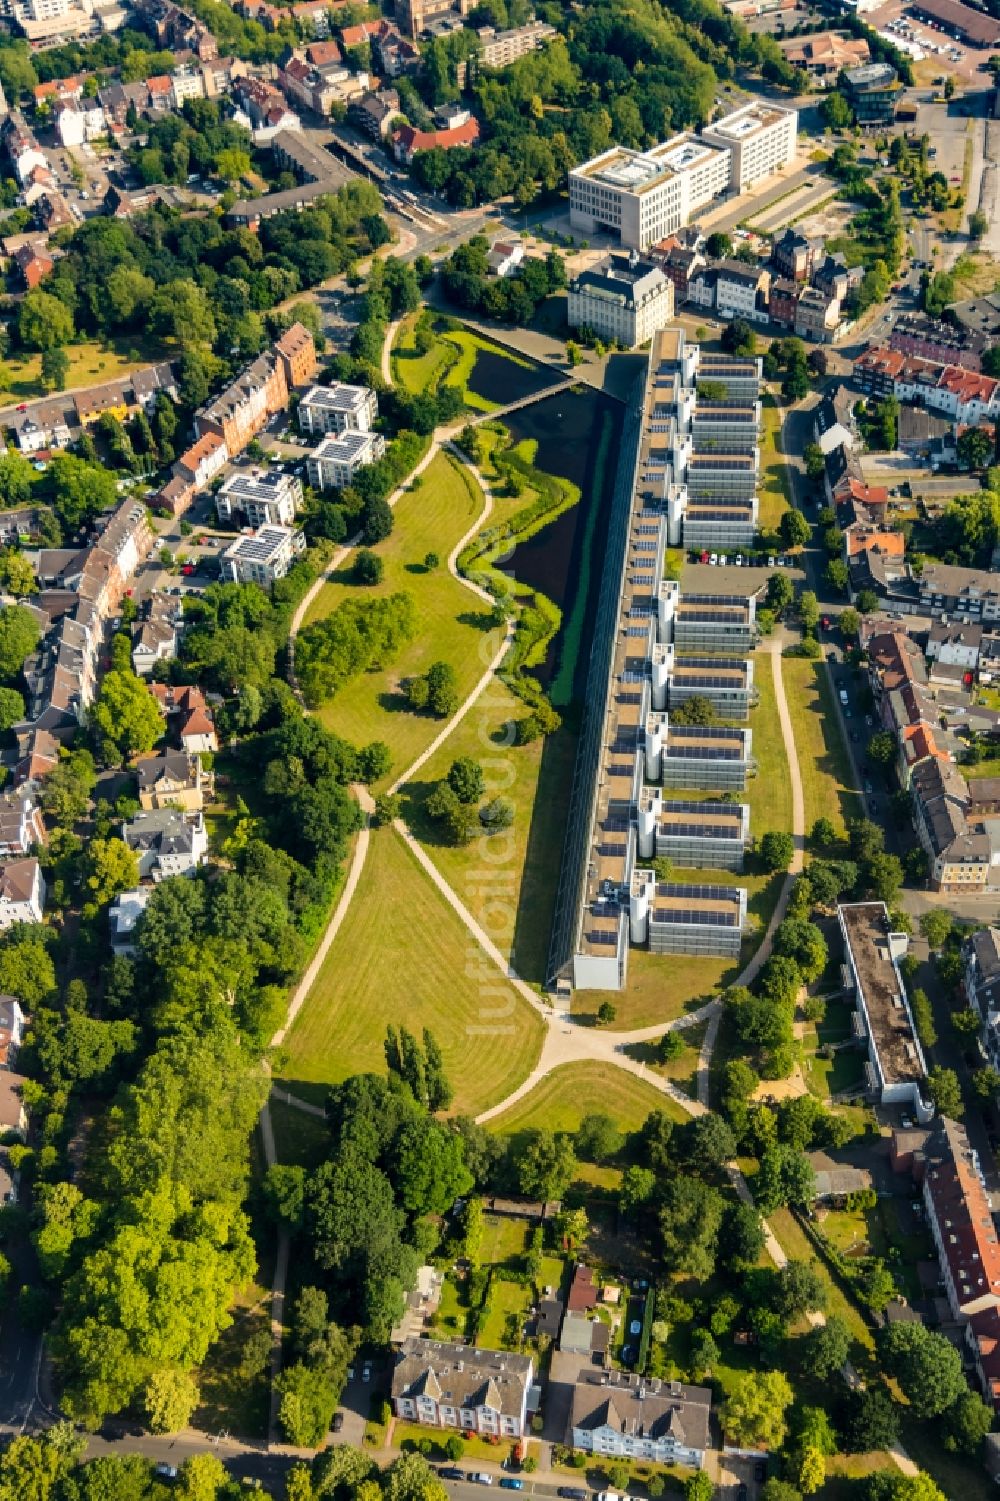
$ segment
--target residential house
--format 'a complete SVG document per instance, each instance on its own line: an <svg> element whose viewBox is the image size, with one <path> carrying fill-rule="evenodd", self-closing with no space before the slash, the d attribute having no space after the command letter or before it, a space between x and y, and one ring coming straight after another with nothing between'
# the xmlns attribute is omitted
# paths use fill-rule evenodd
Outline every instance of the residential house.
<svg viewBox="0 0 1000 1501"><path fill-rule="evenodd" d="M299 554L306 550L306 540L302 532L287 526L263 525L251 536L242 536L223 551L220 563L222 579L234 582L255 582L266 588L285 576Z"/></svg>
<svg viewBox="0 0 1000 1501"><path fill-rule="evenodd" d="M187 686L177 687L160 683L152 683L150 688L164 712L182 748L191 754L214 752L218 750L218 742L213 721L205 699L199 688Z"/></svg>
<svg viewBox="0 0 1000 1501"><path fill-rule="evenodd" d="M385 454L385 440L382 434L374 431L345 431L327 436L307 457L307 471L310 483L317 489L342 489L352 484L357 470L375 462Z"/></svg>
<svg viewBox="0 0 1000 1501"><path fill-rule="evenodd" d="M918 837L931 862L930 881L935 890L954 892L985 889L990 880L991 866L1000 863L1000 824L991 832L989 826L980 831L971 830L967 819L968 795L965 781L955 766L936 758L929 758L914 768L911 779L912 803Z"/></svg>
<svg viewBox="0 0 1000 1501"><path fill-rule="evenodd" d="M837 298L841 303L845 301L850 291L860 285L863 268L849 268L843 255L839 254L827 254L819 264L815 264L811 276L811 285L829 296Z"/></svg>
<svg viewBox="0 0 1000 1501"><path fill-rule="evenodd" d="M465 88L472 73L477 76L481 68L502 70L521 58L538 49L547 41L557 35L555 28L547 23L533 20L523 26L499 30L489 25L477 26L478 52L471 61L459 63L457 77L458 87Z"/></svg>
<svg viewBox="0 0 1000 1501"><path fill-rule="evenodd" d="M599 1302L599 1287L591 1267L585 1263L577 1261L575 1265L567 1300L567 1310L573 1313L590 1312Z"/></svg>
<svg viewBox="0 0 1000 1501"><path fill-rule="evenodd" d="M109 910L109 927L112 952L119 957L133 957L136 952L136 928L153 894L153 887L138 887L119 894Z"/></svg>
<svg viewBox="0 0 1000 1501"><path fill-rule="evenodd" d="M519 1438L528 1432L528 1398L534 1370L532 1357L471 1346L411 1338L406 1340L398 1351L392 1375L391 1400L396 1416L430 1427L469 1431L493 1438Z"/></svg>
<svg viewBox="0 0 1000 1501"><path fill-rule="evenodd" d="M301 432L313 435L346 432L368 432L373 427L378 415L377 393L366 387L337 382L329 386L314 386L300 399L296 415Z"/></svg>
<svg viewBox="0 0 1000 1501"><path fill-rule="evenodd" d="M29 455L53 449L65 448L71 442L71 433L64 415L64 402L60 399L52 399L47 401L33 404L26 412L16 412L7 420L6 424L20 453Z"/></svg>
<svg viewBox="0 0 1000 1501"><path fill-rule="evenodd" d="M574 1387L565 1441L573 1449L605 1459L626 1459L678 1464L701 1469L710 1441L711 1390L621 1371L582 1370Z"/></svg>
<svg viewBox="0 0 1000 1501"><path fill-rule="evenodd" d="M206 488L213 478L222 471L230 457L226 440L216 432L206 432L184 451L174 464L172 473L179 476L196 490Z"/></svg>
<svg viewBox="0 0 1000 1501"><path fill-rule="evenodd" d="M791 226L772 241L771 261L778 276L794 283L809 282L815 261L822 250L822 242L805 236Z"/></svg>
<svg viewBox="0 0 1000 1501"><path fill-rule="evenodd" d="M97 140L106 135L108 127L104 110L98 99L88 99L75 103L65 102L57 105L53 113L54 124L61 143L66 148L75 148Z"/></svg>
<svg viewBox="0 0 1000 1501"><path fill-rule="evenodd" d="M0 995L0 1068L11 1070L15 1062L18 1050L23 1040L25 1021L25 1017L20 1002L16 997L8 995Z"/></svg>
<svg viewBox="0 0 1000 1501"><path fill-rule="evenodd" d="M7 858L12 856L27 855L34 849L47 843L47 834L41 811L32 795L25 791L10 791L0 794L0 857Z"/></svg>
<svg viewBox="0 0 1000 1501"><path fill-rule="evenodd" d="M698 247L680 243L678 236L671 236L653 246L648 255L659 263L664 273L674 286L675 307L687 300L691 280L706 264L704 256Z"/></svg>
<svg viewBox="0 0 1000 1501"><path fill-rule="evenodd" d="M568 1312L562 1320L558 1343L558 1347L561 1352L589 1357L593 1364L603 1367L607 1362L611 1332L609 1325L596 1318L589 1318L582 1314Z"/></svg>
<svg viewBox="0 0 1000 1501"><path fill-rule="evenodd" d="M813 286L804 288L799 295L795 308L794 330L797 337L816 343L832 343L841 322L841 300L835 295Z"/></svg>
<svg viewBox="0 0 1000 1501"><path fill-rule="evenodd" d="M240 525L258 528L265 525L290 526L302 505L303 493L301 482L294 474L280 469L255 469L236 471L228 477L216 495L216 509L220 521L237 520Z"/></svg>
<svg viewBox="0 0 1000 1501"><path fill-rule="evenodd" d="M524 260L524 245L520 240L506 241L497 239L493 242L487 256L488 274L502 279L511 276Z"/></svg>
<svg viewBox="0 0 1000 1501"><path fill-rule="evenodd" d="M990 926L971 933L964 940L962 945L964 993L969 1005L978 1013L981 1022L980 1039L985 1057L991 1067L1000 1070L1000 927ZM998 811L994 798L994 811Z"/></svg>
<svg viewBox="0 0 1000 1501"><path fill-rule="evenodd" d="M248 123L255 145L266 145L281 133L301 130L301 121L298 115L288 107L281 92L257 76L247 76L235 80L230 95L239 121L241 117Z"/></svg>
<svg viewBox="0 0 1000 1501"><path fill-rule="evenodd" d="M0 866L0 930L6 930L18 923L42 923L46 886L37 857L8 860Z"/></svg>
<svg viewBox="0 0 1000 1501"><path fill-rule="evenodd" d="M478 122L470 116L463 124L450 128L431 130L421 130L407 124L396 129L391 135L392 149L395 159L409 166L418 152L438 149L447 150L457 147L471 147L478 141L480 132Z"/></svg>
<svg viewBox="0 0 1000 1501"><path fill-rule="evenodd" d="M26 291L34 290L54 268L54 261L47 253L42 242L23 245L14 254L13 259Z"/></svg>
<svg viewBox="0 0 1000 1501"><path fill-rule="evenodd" d="M854 397L845 386L841 385L825 395L816 409L813 425L813 438L826 456L835 448L845 446L851 450L858 446L857 426L853 411Z"/></svg>
<svg viewBox="0 0 1000 1501"><path fill-rule="evenodd" d="M140 807L146 810L159 810L173 807L188 812L199 812L203 810L206 792L211 795L213 784L213 774L203 769L201 758L184 750L167 750L139 758L135 767L138 784Z"/></svg>
<svg viewBox="0 0 1000 1501"><path fill-rule="evenodd" d="M768 314L771 320L788 328L792 328L795 320L795 314L801 289L800 285L782 277L775 277L771 283L768 296Z"/></svg>
<svg viewBox="0 0 1000 1501"><path fill-rule="evenodd" d="M835 86L842 70L858 68L870 60L870 48L864 37L853 37L841 32L829 30L802 37L778 42L788 64L804 71L823 88Z"/></svg>
<svg viewBox="0 0 1000 1501"><path fill-rule="evenodd" d="M149 676L156 662L174 659L177 654L183 611L180 601L166 594L153 593L144 604L140 618L135 621L132 631L132 663L137 675L144 678Z"/></svg>
<svg viewBox="0 0 1000 1501"><path fill-rule="evenodd" d="M122 839L138 855L140 877L158 881L171 876L191 875L203 862L209 845L202 812L184 813L169 806L157 809L141 810L122 826Z"/></svg>
<svg viewBox="0 0 1000 1501"><path fill-rule="evenodd" d="M393 88L383 88L375 92L366 93L362 98L352 101L348 107L348 121L365 135L377 142L382 142L388 137L393 120L400 114L400 101L398 92Z"/></svg>

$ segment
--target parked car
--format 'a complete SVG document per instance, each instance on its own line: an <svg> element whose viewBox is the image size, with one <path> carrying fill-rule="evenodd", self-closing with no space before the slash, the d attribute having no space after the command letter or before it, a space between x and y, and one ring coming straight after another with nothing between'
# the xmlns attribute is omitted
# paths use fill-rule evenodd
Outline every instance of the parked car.
<svg viewBox="0 0 1000 1501"><path fill-rule="evenodd" d="M473 1483L488 1485L493 1485L493 1476L486 1472L472 1472L467 1478Z"/></svg>
<svg viewBox="0 0 1000 1501"><path fill-rule="evenodd" d="M519 1491L524 1488L524 1483L521 1479L505 1476L500 1479L499 1484L500 1488L511 1490Z"/></svg>
<svg viewBox="0 0 1000 1501"><path fill-rule="evenodd" d="M584 1488L566 1487L559 1487L557 1494L561 1501L588 1501L589 1492Z"/></svg>
<svg viewBox="0 0 1000 1501"><path fill-rule="evenodd" d="M334 1433L338 1433L342 1430L344 1421L344 1416L342 1412L338 1411L334 1415L332 1422L332 1430Z"/></svg>
<svg viewBox="0 0 1000 1501"><path fill-rule="evenodd" d="M161 1461L154 1466L154 1474L159 1478L163 1479L174 1480L178 1478L178 1467Z"/></svg>
<svg viewBox="0 0 1000 1501"><path fill-rule="evenodd" d="M465 1472L459 1468L452 1466L447 1466L439 1468L438 1473L441 1478L455 1480L464 1480L466 1477Z"/></svg>

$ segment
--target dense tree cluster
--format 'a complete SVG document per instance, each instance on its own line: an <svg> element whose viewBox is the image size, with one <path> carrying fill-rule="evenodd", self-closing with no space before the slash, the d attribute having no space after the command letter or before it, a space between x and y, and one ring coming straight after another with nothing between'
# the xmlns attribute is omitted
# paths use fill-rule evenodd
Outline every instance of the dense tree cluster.
<svg viewBox="0 0 1000 1501"><path fill-rule="evenodd" d="M325 618L306 627L299 636L296 645L296 671L307 703L314 705L331 699L346 682L362 673L385 667L414 635L417 624L412 596L403 592L371 599L347 599Z"/></svg>
<svg viewBox="0 0 1000 1501"><path fill-rule="evenodd" d="M490 277L488 262L490 243L487 237L478 234L454 251L442 268L443 285L450 299L462 308L496 319L524 325L530 321L539 305L545 298L566 285L566 272L562 257L552 249L544 259L526 259L510 277Z"/></svg>

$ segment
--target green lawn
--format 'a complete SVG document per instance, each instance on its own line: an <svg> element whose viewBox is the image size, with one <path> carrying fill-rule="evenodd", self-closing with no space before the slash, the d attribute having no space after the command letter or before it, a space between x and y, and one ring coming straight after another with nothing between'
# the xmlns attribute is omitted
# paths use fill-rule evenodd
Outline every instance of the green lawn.
<svg viewBox="0 0 1000 1501"><path fill-rule="evenodd" d="M330 1134L324 1121L272 1097L270 1104L270 1113L278 1161L284 1164L301 1166L311 1171L318 1167L328 1156L330 1151Z"/></svg>
<svg viewBox="0 0 1000 1501"><path fill-rule="evenodd" d="M686 1113L666 1095L621 1069L595 1061L565 1064L546 1076L529 1095L491 1122L490 1128L506 1136L534 1129L574 1133L587 1113L601 1112L611 1116L622 1130L635 1130L652 1110L661 1109L679 1122L688 1120Z"/></svg>
<svg viewBox="0 0 1000 1501"><path fill-rule="evenodd" d="M572 781L575 738L569 727L524 746L514 745L513 724L527 712L526 707L499 679L493 679L473 708L404 791L404 817L454 890L523 977L535 982L543 979L551 927L551 914L558 882L567 804ZM487 783L486 797L500 796L514 804L513 828L498 836L464 845L452 845L423 809L432 786L445 776L453 759L470 755L482 765Z"/></svg>
<svg viewBox="0 0 1000 1501"><path fill-rule="evenodd" d="M287 1062L280 1075L293 1091L321 1102L325 1086L361 1071L384 1071L383 1043L387 1024L405 1025L415 1033L429 1026L443 1049L447 1073L454 1087L454 1111L473 1114L502 1099L531 1071L541 1047L543 1021L489 962L394 830L375 831L355 896L310 995L286 1041Z"/></svg>
<svg viewBox="0 0 1000 1501"><path fill-rule="evenodd" d="M784 658L782 664L783 679L797 748L803 791L807 832L818 817L831 818L841 833L846 819L860 816L863 811L862 799L853 789L853 780L827 673L821 664L806 659Z"/></svg>
<svg viewBox="0 0 1000 1501"><path fill-rule="evenodd" d="M621 992L580 991L573 998L573 1014L594 1017L603 1001L610 1000L617 1010L615 1027L624 1030L670 1021L697 1007L722 987L731 984L755 951L777 903L784 877L754 872L751 859L745 874L713 870L675 870L671 878L676 881L744 886L748 893L748 911L754 922L753 931L745 938L739 961L681 955L658 956L634 947L629 953L627 987ZM759 704L751 710L752 752L759 769L741 796L751 808L751 834L755 838L768 831L792 831L791 782L776 708L772 653L758 650L754 658L755 681L759 694ZM718 794L670 790L670 798L700 798Z"/></svg>
<svg viewBox="0 0 1000 1501"><path fill-rule="evenodd" d="M963 763L958 765L958 769L967 780L983 778L1000 777L1000 756L988 759L984 759L976 763Z"/></svg>
<svg viewBox="0 0 1000 1501"><path fill-rule="evenodd" d="M482 412L494 411L500 405L471 391L468 384L480 352L484 351L501 356L520 368L534 369L532 362L519 358L508 350L463 327L442 332L436 330L434 340L426 354L418 354L415 348L416 318L406 320L399 331L392 351L391 364L394 380L412 395L436 391L441 384L459 390L467 409Z"/></svg>
<svg viewBox="0 0 1000 1501"><path fill-rule="evenodd" d="M782 514L792 505L789 477L780 439L781 413L772 396L766 396L763 401L758 492L759 504L759 527L762 532L774 531L778 528Z"/></svg>
<svg viewBox="0 0 1000 1501"><path fill-rule="evenodd" d="M69 345L64 348L70 362L65 384L65 390L73 390L105 383L121 378L148 364L166 359L177 352L159 340L145 335L131 335L116 341L107 349L92 341ZM0 383L0 406L4 405L5 396L17 401L41 397L47 394L41 383L41 355L16 353L3 361L3 379Z"/></svg>
<svg viewBox="0 0 1000 1501"><path fill-rule="evenodd" d="M840 1315L848 1326L855 1341L867 1352L872 1351L874 1343L871 1331L856 1307L841 1290L818 1255L789 1209L780 1209L768 1216L768 1222L779 1243L788 1257L800 1260L814 1261L827 1289L827 1313Z"/></svg>
<svg viewBox="0 0 1000 1501"><path fill-rule="evenodd" d="M495 1277L492 1281L489 1312L482 1321L476 1340L477 1344L487 1349L519 1348L519 1342L510 1337L514 1329L508 1327L508 1319L517 1320L519 1327L523 1325L534 1300L534 1288L531 1284L512 1283Z"/></svg>
<svg viewBox="0 0 1000 1501"><path fill-rule="evenodd" d="M423 674L437 659L449 662L455 668L460 698L468 694L496 650L499 638L487 628L486 605L448 572L445 561L452 547L482 513L485 498L467 470L449 455L438 454L425 471L417 488L403 496L396 507L393 533L377 549L385 564L384 581L365 595L406 591L414 598L418 623L417 633L386 670L367 673L348 682L335 697L318 708L317 717L329 729L358 745L381 739L391 747L396 775L413 761L439 733L442 722L429 715L409 711L400 685L407 676ZM362 591L351 582L351 559L320 591L308 612L307 624L326 616L347 598L357 598ZM425 570L424 557L435 551L441 561L432 571Z"/></svg>

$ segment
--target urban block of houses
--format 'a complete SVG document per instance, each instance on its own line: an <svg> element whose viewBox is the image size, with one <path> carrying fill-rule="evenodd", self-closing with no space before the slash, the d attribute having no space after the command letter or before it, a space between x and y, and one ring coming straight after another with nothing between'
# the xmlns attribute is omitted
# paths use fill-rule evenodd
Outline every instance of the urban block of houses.
<svg viewBox="0 0 1000 1501"><path fill-rule="evenodd" d="M178 393L173 367L167 362L134 372L130 377L25 404L24 411L15 411L5 424L19 451L27 455L67 446L81 430L95 422L106 410L127 421L139 410L152 411L159 393L175 398Z"/></svg>
<svg viewBox="0 0 1000 1501"><path fill-rule="evenodd" d="M912 769L910 784L914 819L920 842L930 860L930 882L934 889L949 892L982 890L1000 880L1000 820L989 819L978 829L971 828L968 819L969 800L965 779L951 762L942 758L930 756Z"/></svg>
<svg viewBox="0 0 1000 1501"><path fill-rule="evenodd" d="M216 509L220 521L236 520L241 525L255 528L266 525L288 526L293 522L303 502L302 482L293 473L275 468L253 468L232 473L216 494Z"/></svg>
<svg viewBox="0 0 1000 1501"><path fill-rule="evenodd" d="M472 8L471 0L397 0L395 7L396 20L402 30L408 37L416 39L438 21L447 21L457 28Z"/></svg>
<svg viewBox="0 0 1000 1501"><path fill-rule="evenodd" d="M574 1449L603 1458L641 1460L702 1468L710 1440L711 1390L622 1371L584 1370L574 1386L565 1442Z"/></svg>
<svg viewBox="0 0 1000 1501"><path fill-rule="evenodd" d="M366 94L348 106L348 121L365 135L377 142L384 142L389 135L392 123L400 115L400 98L396 89L385 87Z"/></svg>
<svg viewBox="0 0 1000 1501"><path fill-rule="evenodd" d="M341 489L351 485L358 470L378 461L385 453L386 446L384 436L379 432L346 430L339 433L330 433L307 457L307 473L311 485L318 490Z"/></svg>
<svg viewBox="0 0 1000 1501"><path fill-rule="evenodd" d="M339 434L346 431L367 432L373 427L378 415L377 393L366 387L336 382L328 386L313 386L300 400L296 414L301 432L313 435Z"/></svg>
<svg viewBox="0 0 1000 1501"><path fill-rule="evenodd" d="M19 923L36 924L42 922L46 887L39 862L35 857L9 860L0 865L0 930L4 931Z"/></svg>
<svg viewBox="0 0 1000 1501"><path fill-rule="evenodd" d="M954 364L978 372L981 368L981 356L988 342L985 335L976 330L929 317L923 313L902 313L896 319L889 335L889 348L903 354L921 357L944 364Z"/></svg>
<svg viewBox="0 0 1000 1501"><path fill-rule="evenodd" d="M899 967L908 947L907 934L893 931L885 904L878 901L838 906L838 920L844 942L848 989L853 993L855 1008L852 1024L855 1037L866 1047L868 1057L865 1066L866 1092L875 1103L885 1105L895 1104L911 1110L919 1121L925 1124L933 1117L933 1106L925 1101L926 1067Z"/></svg>
<svg viewBox="0 0 1000 1501"><path fill-rule="evenodd" d="M277 131L269 140L270 149L278 165L291 171L298 181L297 187L278 190L254 199L236 201L224 216L228 227L245 227L256 230L262 220L283 212L300 210L318 197L331 194L356 179L356 174L300 130L286 129Z"/></svg>
<svg viewBox="0 0 1000 1501"><path fill-rule="evenodd" d="M750 265L738 259L724 259L706 264L694 274L689 283L687 297L689 302L703 309L716 312L719 317L727 320L742 319L751 322L766 323L769 317L768 294L771 279L769 271L764 266Z"/></svg>
<svg viewBox="0 0 1000 1501"><path fill-rule="evenodd" d="M146 811L173 808L188 812L199 812L203 810L206 794L211 796L213 785L213 774L203 768L201 758L184 750L168 750L142 757L136 763L135 770L138 783L140 807Z"/></svg>
<svg viewBox="0 0 1000 1501"><path fill-rule="evenodd" d="M140 878L150 878L155 882L174 876L191 875L204 861L209 843L203 817L200 811L189 813L167 806L154 809L142 809L122 826L122 840L138 855Z"/></svg>
<svg viewBox="0 0 1000 1501"><path fill-rule="evenodd" d="M397 1416L425 1426L466 1431L497 1438L519 1438L528 1431L529 1405L534 1369L531 1356L421 1339L407 1339L399 1349L392 1374L391 1393L392 1407Z"/></svg>
<svg viewBox="0 0 1000 1501"><path fill-rule="evenodd" d="M1000 382L958 364L944 364L919 356L903 354L891 348L869 347L854 362L854 378L864 392L878 396L893 395L902 402L914 402L957 423L977 426L1000 419Z"/></svg>
<svg viewBox="0 0 1000 1501"><path fill-rule="evenodd" d="M224 581L243 583L256 583L266 588L285 576L297 557L306 550L306 539L301 531L288 526L262 525L251 535L243 535L224 550L220 562L221 576Z"/></svg>
<svg viewBox="0 0 1000 1501"><path fill-rule="evenodd" d="M611 254L601 262L578 273L568 285L567 321L571 328L588 332L603 341L633 348L645 343L672 319L674 311L674 287L656 261L640 259L638 254Z"/></svg>

